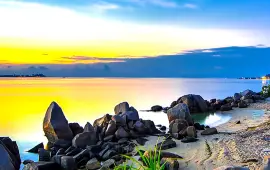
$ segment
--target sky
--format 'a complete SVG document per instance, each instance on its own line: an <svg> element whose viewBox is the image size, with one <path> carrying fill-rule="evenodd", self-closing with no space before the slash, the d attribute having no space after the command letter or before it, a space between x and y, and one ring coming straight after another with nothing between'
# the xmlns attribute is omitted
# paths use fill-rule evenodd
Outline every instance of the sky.
<svg viewBox="0 0 270 170"><path fill-rule="evenodd" d="M77 73L71 71L75 68L103 66L105 70L112 71L110 66L119 65L125 65L131 61L153 61L160 58L170 61L172 56L177 56L183 60L183 56L189 56L185 61L189 61L194 51L203 49L208 50L227 47L246 47L245 50L250 50L251 45L253 50L261 50L261 46L270 47L270 1L266 0L183 0L74 0L70 1L64 0L0 0L0 74L9 73L19 73L26 69L35 72L44 72L59 68L69 68L70 75L84 76L84 71ZM120 75L133 76L126 73L124 67ZM225 68L223 63L211 68ZM212 58L208 58L202 65L207 65ZM256 56L243 56L250 59L256 59ZM178 63L172 63L172 67L176 67ZM196 77L200 74L189 74ZM211 76L210 73L202 76ZM227 70L227 74L233 74ZM174 76L184 76L180 74ZM94 73L98 75L102 73Z"/></svg>

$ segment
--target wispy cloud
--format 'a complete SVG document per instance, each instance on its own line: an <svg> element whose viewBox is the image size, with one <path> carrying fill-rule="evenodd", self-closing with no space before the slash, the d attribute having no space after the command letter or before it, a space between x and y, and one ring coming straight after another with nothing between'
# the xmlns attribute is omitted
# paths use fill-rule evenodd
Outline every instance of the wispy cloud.
<svg viewBox="0 0 270 170"><path fill-rule="evenodd" d="M117 4L107 2L103 1L98 1L100 2L95 3L91 5L90 4L90 9L94 11L103 13L104 12L113 10L117 10L121 8L121 6Z"/></svg>
<svg viewBox="0 0 270 170"><path fill-rule="evenodd" d="M107 63L120 62L124 62L126 61L116 58L99 58L95 57L81 56L71 56L67 57L63 57L61 58L62 60L60 61L65 61L65 63L71 63L69 64L80 63Z"/></svg>
<svg viewBox="0 0 270 170"><path fill-rule="evenodd" d="M127 0L130 2L136 3L136 4L144 6L149 5L153 5L166 8L174 8L178 7L178 4L176 2L168 0Z"/></svg>
<svg viewBox="0 0 270 170"><path fill-rule="evenodd" d="M195 4L187 3L183 5L184 8L195 9L199 7Z"/></svg>

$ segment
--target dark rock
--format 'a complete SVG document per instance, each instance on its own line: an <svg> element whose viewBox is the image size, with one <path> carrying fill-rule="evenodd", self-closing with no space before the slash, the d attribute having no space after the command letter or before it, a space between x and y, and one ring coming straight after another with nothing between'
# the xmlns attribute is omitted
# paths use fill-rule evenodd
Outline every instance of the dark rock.
<svg viewBox="0 0 270 170"><path fill-rule="evenodd" d="M188 126L188 124L186 120L182 119L177 119L173 121L172 121L169 126L169 132L172 133L178 133L183 130L187 128Z"/></svg>
<svg viewBox="0 0 270 170"><path fill-rule="evenodd" d="M234 97L234 101L239 101L241 99L242 95L238 93L235 93L233 99Z"/></svg>
<svg viewBox="0 0 270 170"><path fill-rule="evenodd" d="M167 113L168 118L169 122L169 123L173 121L174 120L179 119L183 119L187 121L189 125L193 125L193 121L190 114L188 107L186 104L181 103L179 104L178 104L174 107L168 110Z"/></svg>
<svg viewBox="0 0 270 170"><path fill-rule="evenodd" d="M169 158L178 159L182 159L183 157L179 155L173 153L167 152L162 151L160 154L161 157L164 158Z"/></svg>
<svg viewBox="0 0 270 170"><path fill-rule="evenodd" d="M38 149L43 148L44 148L44 147L43 143L41 143L37 145L31 149L26 152L34 153L38 153Z"/></svg>
<svg viewBox="0 0 270 170"><path fill-rule="evenodd" d="M142 134L144 134L146 132L146 128L144 124L140 121L136 121L136 123L134 125L134 129L138 132Z"/></svg>
<svg viewBox="0 0 270 170"><path fill-rule="evenodd" d="M95 158L93 158L87 162L86 167L87 170L96 170L100 168L101 168L101 163Z"/></svg>
<svg viewBox="0 0 270 170"><path fill-rule="evenodd" d="M103 139L105 143L106 142L111 141L114 139L114 135L109 135L111 136L108 136Z"/></svg>
<svg viewBox="0 0 270 170"><path fill-rule="evenodd" d="M35 161L29 160L24 160L23 163L23 165L25 165L29 163L33 163Z"/></svg>
<svg viewBox="0 0 270 170"><path fill-rule="evenodd" d="M220 109L220 111L228 111L232 110L232 106L230 105L222 105Z"/></svg>
<svg viewBox="0 0 270 170"><path fill-rule="evenodd" d="M249 168L243 167L229 166L223 166L221 167L216 168L213 170L249 170Z"/></svg>
<svg viewBox="0 0 270 170"><path fill-rule="evenodd" d="M212 103L216 103L217 100L215 99L211 99L210 101L211 105Z"/></svg>
<svg viewBox="0 0 270 170"><path fill-rule="evenodd" d="M145 127L148 134L153 135L151 134L156 134L157 133L157 129L153 121L149 120L144 120L142 121Z"/></svg>
<svg viewBox="0 0 270 170"><path fill-rule="evenodd" d="M205 129L211 128L209 126L205 126Z"/></svg>
<svg viewBox="0 0 270 170"><path fill-rule="evenodd" d="M56 155L64 155L65 153L65 149L61 148L57 151Z"/></svg>
<svg viewBox="0 0 270 170"><path fill-rule="evenodd" d="M135 129L134 128L134 124L137 122L133 121L129 121L128 124L128 128L131 130Z"/></svg>
<svg viewBox="0 0 270 170"><path fill-rule="evenodd" d="M7 170L5 169L10 170L8 169L13 170L20 170L18 169L19 168L15 169L14 164L14 162L12 162L12 157L11 159L10 153L6 147L0 142L0 158L1 156L0 163L0 168L4 170Z"/></svg>
<svg viewBox="0 0 270 170"><path fill-rule="evenodd" d="M179 98L177 102L179 103L183 103L187 105L189 109L190 113L194 113L207 112L208 110L207 104L206 103L204 99L199 95L189 94L190 95L181 96L183 97Z"/></svg>
<svg viewBox="0 0 270 170"><path fill-rule="evenodd" d="M107 160L114 156L118 154L115 150L109 150L102 156L102 160Z"/></svg>
<svg viewBox="0 0 270 170"><path fill-rule="evenodd" d="M173 101L170 106L172 108L176 106L178 104L177 101Z"/></svg>
<svg viewBox="0 0 270 170"><path fill-rule="evenodd" d="M236 102L232 102L231 105L231 107L238 107L238 103Z"/></svg>
<svg viewBox="0 0 270 170"><path fill-rule="evenodd" d="M47 162L45 161L49 162L51 159L51 155L50 151L48 151L42 148L41 147L38 151L39 157L39 161L44 161Z"/></svg>
<svg viewBox="0 0 270 170"><path fill-rule="evenodd" d="M188 137L197 138L197 134L196 130L194 126L191 126L187 127L187 135Z"/></svg>
<svg viewBox="0 0 270 170"><path fill-rule="evenodd" d="M112 116L108 114L104 115L104 116L100 118L95 120L93 125L94 127L98 126L103 127L107 124L109 123L109 122L112 118Z"/></svg>
<svg viewBox="0 0 270 170"><path fill-rule="evenodd" d="M58 164L54 162L43 162L42 161L38 162L30 163L24 166L23 170L60 170L61 168L62 167Z"/></svg>
<svg viewBox="0 0 270 170"><path fill-rule="evenodd" d="M105 153L111 148L110 146L106 146L98 155L101 159Z"/></svg>
<svg viewBox="0 0 270 170"><path fill-rule="evenodd" d="M128 143L129 139L127 138L123 138L119 140L118 139L118 144L123 144Z"/></svg>
<svg viewBox="0 0 270 170"><path fill-rule="evenodd" d="M83 130L83 132L90 132L94 133L95 131L94 127L88 122L87 122Z"/></svg>
<svg viewBox="0 0 270 170"><path fill-rule="evenodd" d="M97 155L101 150L101 145L93 145L91 146L87 146L87 149L91 152Z"/></svg>
<svg viewBox="0 0 270 170"><path fill-rule="evenodd" d="M73 156L73 158L74 158L76 162L78 162L85 157L89 157L90 155L89 156L90 151L88 149L84 149L84 150L77 154L78 155Z"/></svg>
<svg viewBox="0 0 270 170"><path fill-rule="evenodd" d="M89 158L87 157L82 158L78 163L77 161L77 167L80 167L80 169L83 168L85 168L85 166L89 160Z"/></svg>
<svg viewBox="0 0 270 170"><path fill-rule="evenodd" d="M67 149L65 152L65 154L66 154L74 150L76 148L72 146L71 146L68 148Z"/></svg>
<svg viewBox="0 0 270 170"><path fill-rule="evenodd" d="M129 137L129 133L122 127L119 127L115 134L116 138L119 139L124 138L128 138Z"/></svg>
<svg viewBox="0 0 270 170"><path fill-rule="evenodd" d="M151 107L151 111L155 112L159 112L163 110L163 107L158 105L153 106Z"/></svg>
<svg viewBox="0 0 270 170"><path fill-rule="evenodd" d="M139 116L138 112L135 108L131 107L130 107L129 111L123 112L121 115L121 117L125 117L126 115L126 118L130 121L138 121L139 120Z"/></svg>
<svg viewBox="0 0 270 170"><path fill-rule="evenodd" d="M242 101L238 103L238 107L241 108L247 108L249 106L244 102Z"/></svg>
<svg viewBox="0 0 270 170"><path fill-rule="evenodd" d="M161 148L161 150L164 150L176 147L176 142L170 139L168 139L163 142L161 142L157 144L157 148Z"/></svg>
<svg viewBox="0 0 270 170"><path fill-rule="evenodd" d="M67 153L66 152L66 156L74 156L81 152L82 150L79 148L74 148L74 149Z"/></svg>
<svg viewBox="0 0 270 170"><path fill-rule="evenodd" d="M108 160L104 162L103 161L102 167L107 168L113 168L114 164L115 164L115 160L111 159Z"/></svg>
<svg viewBox="0 0 270 170"><path fill-rule="evenodd" d="M77 123L69 123L69 126L73 134L73 136L77 136L76 135L83 132L83 128Z"/></svg>
<svg viewBox="0 0 270 170"><path fill-rule="evenodd" d="M123 113L127 111L129 111L129 104L127 102L123 102L115 106L114 111L116 115L119 114Z"/></svg>
<svg viewBox="0 0 270 170"><path fill-rule="evenodd" d="M132 152L134 150L134 146L130 145L126 145L128 146L124 146L123 149L123 153L127 154L128 153Z"/></svg>
<svg viewBox="0 0 270 170"><path fill-rule="evenodd" d="M250 104L250 103L254 103L254 100L252 99L247 99L243 100L244 102Z"/></svg>
<svg viewBox="0 0 270 170"><path fill-rule="evenodd" d="M240 124L241 123L239 119L238 121L235 122L235 124Z"/></svg>
<svg viewBox="0 0 270 170"><path fill-rule="evenodd" d="M108 125L107 129L105 133L105 137L106 136L114 135L117 130L117 126L115 122L111 120Z"/></svg>
<svg viewBox="0 0 270 170"><path fill-rule="evenodd" d="M62 148L66 149L70 147L72 144L72 142L70 141L59 139L61 140L57 140L53 145L53 146Z"/></svg>
<svg viewBox="0 0 270 170"><path fill-rule="evenodd" d="M183 139L180 141L183 143L189 143L198 141L198 139L193 137L187 137Z"/></svg>
<svg viewBox="0 0 270 170"><path fill-rule="evenodd" d="M124 126L126 122L123 117L122 117L119 115L113 115L112 117L112 121L114 121L116 125L120 126Z"/></svg>
<svg viewBox="0 0 270 170"><path fill-rule="evenodd" d="M196 130L204 130L204 127L198 123L194 123L194 126Z"/></svg>
<svg viewBox="0 0 270 170"><path fill-rule="evenodd" d="M168 159L165 158L161 159L160 163L161 165L165 164L165 170L178 170L179 168L179 162L178 161L173 159Z"/></svg>
<svg viewBox="0 0 270 170"><path fill-rule="evenodd" d="M242 92L241 93L242 96L249 96L256 95L256 93L251 90L247 89L249 90L246 90Z"/></svg>
<svg viewBox="0 0 270 170"><path fill-rule="evenodd" d="M159 128L161 129L159 130L166 131L166 126L163 126Z"/></svg>
<svg viewBox="0 0 270 170"><path fill-rule="evenodd" d="M72 139L72 144L74 147L81 148L86 148L86 146L95 145L97 141L95 133L91 132L85 132L81 133L75 136L73 140Z"/></svg>
<svg viewBox="0 0 270 170"><path fill-rule="evenodd" d="M77 166L74 158L70 156L64 156L62 157L61 158L61 166L63 170L76 170L77 168Z"/></svg>
<svg viewBox="0 0 270 170"><path fill-rule="evenodd" d="M137 138L136 141L138 144L144 146L142 145L146 145L145 144L148 140L145 138Z"/></svg>
<svg viewBox="0 0 270 170"><path fill-rule="evenodd" d="M161 128L163 126L159 124L155 126Z"/></svg>
<svg viewBox="0 0 270 170"><path fill-rule="evenodd" d="M208 128L202 132L201 135L211 135L219 133L218 132L216 128Z"/></svg>
<svg viewBox="0 0 270 170"><path fill-rule="evenodd" d="M68 141L72 140L73 136L73 134L70 128L67 120L62 110L59 105L55 102L52 102L47 111L43 121L43 130L49 142L54 143L56 140L61 139L68 140Z"/></svg>
<svg viewBox="0 0 270 170"><path fill-rule="evenodd" d="M173 138L178 140L181 139L182 136L178 133L172 133L171 135Z"/></svg>

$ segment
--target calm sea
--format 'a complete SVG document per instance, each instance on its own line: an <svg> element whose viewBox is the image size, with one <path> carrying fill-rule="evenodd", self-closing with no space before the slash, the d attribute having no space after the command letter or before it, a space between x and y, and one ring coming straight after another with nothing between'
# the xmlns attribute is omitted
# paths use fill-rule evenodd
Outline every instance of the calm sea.
<svg viewBox="0 0 270 170"><path fill-rule="evenodd" d="M261 80L247 80L225 79L149 79L109 78L25 78L2 78L0 81L0 97L1 103L0 136L8 136L18 141L23 160L30 158L36 160L37 156L23 152L25 150L40 142L44 141L44 137L42 129L42 123L47 108L52 101L56 101L62 108L69 122L78 122L83 126L87 121L92 122L97 118L102 116L106 113L113 113L114 106L120 102L127 101L138 110L147 110L153 105L159 104L165 107L170 105L171 102L186 94L200 94L204 99L219 98L224 98L232 95L236 92L240 92L246 89L250 89L256 91L260 91L265 82ZM140 112L140 116L144 119L150 119L154 120L156 124L168 125L166 114L162 113L158 113ZM208 124L217 124L229 120L229 116L206 115L197 117L200 122Z"/></svg>

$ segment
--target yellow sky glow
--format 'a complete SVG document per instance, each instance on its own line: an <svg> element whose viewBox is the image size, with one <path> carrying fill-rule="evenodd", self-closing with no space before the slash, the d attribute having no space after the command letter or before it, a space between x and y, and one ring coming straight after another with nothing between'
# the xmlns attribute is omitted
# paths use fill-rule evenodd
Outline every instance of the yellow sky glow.
<svg viewBox="0 0 270 170"><path fill-rule="evenodd" d="M115 58L126 56L153 56L165 54L170 54L192 49L232 45L234 43L238 45L243 45L250 44L250 40L243 35L243 31L237 30L232 31L217 29L189 29L178 26L156 25L144 25L117 21L113 21L103 18L94 18L86 14L83 14L66 8L26 2L0 0L0 21L1 25L0 30L0 61L6 61L13 64L57 64L59 63L66 64L70 62L64 62L62 57L77 56L81 56ZM91 61L82 61L85 62L93 62Z"/></svg>

